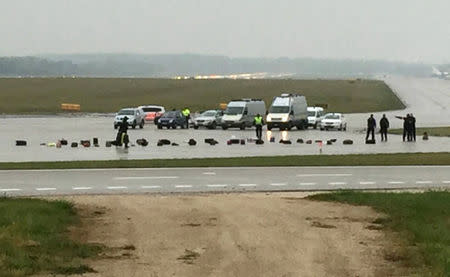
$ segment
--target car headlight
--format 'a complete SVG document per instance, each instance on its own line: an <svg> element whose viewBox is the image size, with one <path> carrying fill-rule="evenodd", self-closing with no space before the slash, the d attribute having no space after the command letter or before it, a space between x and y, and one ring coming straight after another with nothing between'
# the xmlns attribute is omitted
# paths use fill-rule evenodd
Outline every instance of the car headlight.
<svg viewBox="0 0 450 277"><path fill-rule="evenodd" d="M173 121L173 119L171 119L170 118L169 123L172 123Z"/></svg>
<svg viewBox="0 0 450 277"><path fill-rule="evenodd" d="M286 115L287 116L283 116L281 119L282 122L287 122L288 120L288 116Z"/></svg>

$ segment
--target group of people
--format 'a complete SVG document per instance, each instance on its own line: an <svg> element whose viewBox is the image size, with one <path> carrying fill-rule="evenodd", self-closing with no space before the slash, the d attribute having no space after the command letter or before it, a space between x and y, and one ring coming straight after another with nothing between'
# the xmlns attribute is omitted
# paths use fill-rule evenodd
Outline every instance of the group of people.
<svg viewBox="0 0 450 277"><path fill-rule="evenodd" d="M406 138L408 142L409 141L416 141L416 120L412 113L408 114L407 113L406 117L397 116L395 117L404 120L403 125L403 140L404 142Z"/></svg>
<svg viewBox="0 0 450 277"><path fill-rule="evenodd" d="M415 117L411 114L407 114L406 117L396 116L396 118L404 120L403 127L403 141L407 140L408 141L416 141L416 121ZM377 125L373 114L371 114L367 121L367 126L366 141L368 141L370 136L372 141L375 141L375 129ZM380 127L381 141L387 141L387 134L389 126L389 121L384 113L379 123Z"/></svg>

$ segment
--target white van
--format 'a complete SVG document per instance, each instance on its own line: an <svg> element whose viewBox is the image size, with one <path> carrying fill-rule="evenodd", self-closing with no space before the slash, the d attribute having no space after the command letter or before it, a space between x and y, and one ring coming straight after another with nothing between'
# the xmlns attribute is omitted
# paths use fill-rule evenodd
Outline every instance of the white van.
<svg viewBox="0 0 450 277"><path fill-rule="evenodd" d="M319 126L324 115L324 109L321 107L309 107L307 108L308 116L308 126L310 126L314 128L315 130Z"/></svg>
<svg viewBox="0 0 450 277"><path fill-rule="evenodd" d="M266 107L264 101L260 99L241 99L237 100L233 100L229 102L222 118L221 127L225 130L231 127L239 127L242 131L247 127L253 126L254 118L257 114L264 116L266 112Z"/></svg>
<svg viewBox="0 0 450 277"><path fill-rule="evenodd" d="M306 99L304 96L296 94L282 94L281 96L275 97L270 108L269 107L269 112L266 118L267 125L267 129L270 130L273 128L277 127L281 130L287 129L291 131L291 128L295 126L299 129L303 129L307 128L307 104Z"/></svg>

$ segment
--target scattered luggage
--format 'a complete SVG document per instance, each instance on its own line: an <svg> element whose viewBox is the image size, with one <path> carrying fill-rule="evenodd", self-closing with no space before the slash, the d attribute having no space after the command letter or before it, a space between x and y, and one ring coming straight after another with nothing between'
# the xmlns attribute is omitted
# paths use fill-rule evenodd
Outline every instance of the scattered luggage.
<svg viewBox="0 0 450 277"><path fill-rule="evenodd" d="M303 144L304 142L304 140L300 138L298 140L297 138L297 143Z"/></svg>
<svg viewBox="0 0 450 277"><path fill-rule="evenodd" d="M262 139L258 139L258 141L257 139L255 143L258 145L260 145L264 144L264 141Z"/></svg>
<svg viewBox="0 0 450 277"><path fill-rule="evenodd" d="M16 146L27 146L27 141L23 140L16 140Z"/></svg>
<svg viewBox="0 0 450 277"><path fill-rule="evenodd" d="M191 146L195 146L197 143L194 139L190 139L188 142L189 145Z"/></svg>
<svg viewBox="0 0 450 277"><path fill-rule="evenodd" d="M312 140L308 140L307 139L306 144L312 144Z"/></svg>
<svg viewBox="0 0 450 277"><path fill-rule="evenodd" d="M76 142L72 142L71 145L72 148L77 148L78 147L78 143Z"/></svg>
<svg viewBox="0 0 450 277"><path fill-rule="evenodd" d="M353 141L349 139L347 139L343 141L343 144L346 145L352 145L353 143Z"/></svg>
<svg viewBox="0 0 450 277"><path fill-rule="evenodd" d="M368 140L367 139L365 143L368 144L376 144L376 141L372 139Z"/></svg>

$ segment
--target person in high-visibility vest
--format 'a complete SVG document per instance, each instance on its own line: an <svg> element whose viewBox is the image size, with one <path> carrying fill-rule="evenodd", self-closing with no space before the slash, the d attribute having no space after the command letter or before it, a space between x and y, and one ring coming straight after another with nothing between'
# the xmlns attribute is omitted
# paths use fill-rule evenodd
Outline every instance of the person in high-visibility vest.
<svg viewBox="0 0 450 277"><path fill-rule="evenodd" d="M186 108L182 110L182 113L186 120L186 128L189 128L190 112L190 111L186 106Z"/></svg>
<svg viewBox="0 0 450 277"><path fill-rule="evenodd" d="M256 128L256 135L259 141L260 140L262 139L262 127L264 123L263 118L260 114L257 114L254 118L254 124Z"/></svg>

